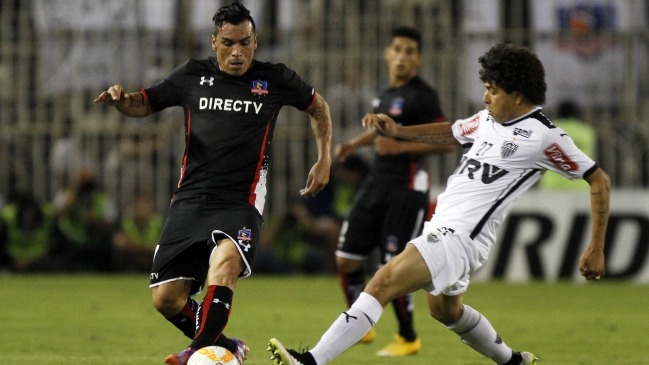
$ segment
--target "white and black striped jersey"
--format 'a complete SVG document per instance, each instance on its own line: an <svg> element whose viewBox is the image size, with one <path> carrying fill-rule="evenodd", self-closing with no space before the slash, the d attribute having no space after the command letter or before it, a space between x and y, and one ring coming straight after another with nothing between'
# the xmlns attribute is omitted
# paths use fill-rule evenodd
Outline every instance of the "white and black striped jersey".
<svg viewBox="0 0 649 365"><path fill-rule="evenodd" d="M452 126L454 137L468 150L463 156L457 168L448 180L446 189L438 198L436 211L431 221L436 227L445 226L465 230L476 241L490 248L495 240L496 230L505 218L515 200L535 183L546 170L552 170L572 180L585 178L597 169L596 163L575 146L571 138L543 115L539 107L529 113L514 120L501 124L494 121L485 109L469 118L456 121Z"/></svg>
<svg viewBox="0 0 649 365"><path fill-rule="evenodd" d="M185 117L185 148L180 177L174 198L179 199L207 195L215 196L219 201L252 204L261 214L265 203L269 150L276 121L281 108L287 104L305 111L315 100L315 91L292 70L284 65L253 61L247 72L240 76L233 76L220 71L215 56L200 60L190 60L177 68L164 80L148 89L142 90L149 105L156 112L172 106L183 106Z"/></svg>

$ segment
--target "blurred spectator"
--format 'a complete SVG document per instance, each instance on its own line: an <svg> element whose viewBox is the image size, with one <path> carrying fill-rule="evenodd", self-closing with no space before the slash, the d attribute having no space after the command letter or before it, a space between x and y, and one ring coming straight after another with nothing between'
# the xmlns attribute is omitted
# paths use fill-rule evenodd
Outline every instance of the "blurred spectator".
<svg viewBox="0 0 649 365"><path fill-rule="evenodd" d="M64 271L68 269L67 261L63 254L70 254L63 246L62 237L55 227L53 210L50 204L40 205L33 197L25 196L19 196L14 198L0 210L0 268L18 271Z"/></svg>
<svg viewBox="0 0 649 365"><path fill-rule="evenodd" d="M49 155L49 165L51 170L53 183L56 190L70 185L82 170L88 170L93 168L93 164L88 156L82 145L80 138L70 133L70 128L71 121L67 121L61 128L63 128L60 137L53 140Z"/></svg>
<svg viewBox="0 0 649 365"><path fill-rule="evenodd" d="M592 159L595 159L595 148L597 140L597 136L593 127L587 123L581 120L581 112L579 106L574 102L569 99L559 104L557 111L557 118L553 120L553 124L565 131L572 139L578 148ZM590 185L584 180L579 180L571 181L556 173L547 170L539 182L539 188L546 190L551 190L590 191Z"/></svg>
<svg viewBox="0 0 649 365"><path fill-rule="evenodd" d="M82 171L78 176L74 185L58 194L54 200L54 206L56 221L56 225L65 238L69 246L74 247L79 250L79 255L71 269L75 271L110 271L112 266L112 236L114 232L114 224L116 217L116 210L105 192L101 189L95 176L92 172Z"/></svg>
<svg viewBox="0 0 649 365"><path fill-rule="evenodd" d="M113 238L114 268L116 271L139 272L149 272L157 243L163 226L163 218L155 212L153 198L148 194L138 194L128 209L129 210L120 220L119 227Z"/></svg>

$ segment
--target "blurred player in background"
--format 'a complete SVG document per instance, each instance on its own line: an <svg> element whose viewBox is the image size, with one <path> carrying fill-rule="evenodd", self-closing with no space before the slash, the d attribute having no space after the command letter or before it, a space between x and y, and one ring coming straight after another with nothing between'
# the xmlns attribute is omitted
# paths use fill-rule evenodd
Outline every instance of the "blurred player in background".
<svg viewBox="0 0 649 365"><path fill-rule="evenodd" d="M429 204L429 180L425 155L433 153L445 153L453 150L454 146L439 146L389 137L376 130L369 130L349 141L336 146L335 154L342 162L362 146L374 146L374 160L369 174L355 199L348 217L343 224L336 254L336 263L344 293L349 307L356 301L365 286L364 260L368 258L377 246L380 250L380 262L384 264L403 250L408 242L420 234L427 215ZM415 125L448 121L442 111L437 92L417 74L422 61L421 46L421 35L417 29L409 27L400 27L393 30L391 41L384 51L389 71L389 83L383 87L373 104L373 112L389 114L397 123L404 125ZM421 349L421 342L414 329L413 321L414 301L410 293L392 300L400 331L394 335L394 340L376 354L383 356L399 356L415 354ZM373 327L359 342L364 343L372 342L376 336Z"/></svg>
<svg viewBox="0 0 649 365"><path fill-rule="evenodd" d="M258 244L265 200L269 150L278 113L283 106L289 105L309 113L318 148L318 159L310 171L302 196L314 196L328 183L331 163L331 122L327 102L292 70L281 64L264 63L253 59L257 44L254 21L245 7L237 2L220 8L213 18L215 26L211 44L217 56L201 60L190 60L177 68L163 81L140 92L126 93L121 85L112 86L94 101L113 106L124 115L131 117L144 117L172 106L180 106L184 109L186 145L181 174L153 260L150 282L154 307L167 319L193 340L186 349L165 359L166 364L184 365L195 350L215 344L230 349L242 365L249 349L242 341L225 337L222 333L228 321L235 287L239 277L249 277ZM207 286L205 298L200 305L189 296L200 292L206 280Z"/></svg>
<svg viewBox="0 0 649 365"><path fill-rule="evenodd" d="M524 47L498 44L478 59L481 65L480 78L486 88L483 98L487 108L470 117L453 123L441 123L412 126L399 126L386 114L369 114L362 120L366 127L376 127L387 135L435 144L448 145L460 144L468 149L448 182L445 192L439 195L435 214L425 225L422 235L412 240L405 250L379 269L352 307L335 321L312 350L302 353L287 349L276 339L270 339L270 349L276 362L289 365L324 365L361 339L379 319L385 306L395 298L422 288L426 290L429 309L432 316L461 337L463 342L498 365L529 365L537 361L530 352L513 352L483 315L463 302L463 294L468 288L470 275L484 263L495 240L496 231L517 198L534 184L546 170L554 171L570 179L584 179L590 184L592 221L591 242L580 258L580 273L588 280L598 280L605 271L604 246L609 209L610 189L609 177L597 164L575 146L571 138L542 114L540 106L545 102L546 85L544 68L536 55Z"/></svg>

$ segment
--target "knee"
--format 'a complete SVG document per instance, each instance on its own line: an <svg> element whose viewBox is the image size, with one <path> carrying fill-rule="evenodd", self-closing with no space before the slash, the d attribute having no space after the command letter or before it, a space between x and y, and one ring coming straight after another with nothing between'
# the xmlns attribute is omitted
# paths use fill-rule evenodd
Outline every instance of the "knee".
<svg viewBox="0 0 649 365"><path fill-rule="evenodd" d="M391 301L401 295L406 294L399 291L398 285L395 281L391 272L383 267L383 268L376 273L368 283L364 291L378 300L384 307Z"/></svg>
<svg viewBox="0 0 649 365"><path fill-rule="evenodd" d="M358 260L354 260L337 256L336 257L336 263L338 271L340 271L346 273L352 273L357 271L360 269L362 265L362 261Z"/></svg>
<svg viewBox="0 0 649 365"><path fill-rule="evenodd" d="M157 311L166 317L171 317L175 315L180 312L183 308L186 302L187 297L180 297L167 292L165 292L158 290L154 290L152 293L152 301L153 305Z"/></svg>
<svg viewBox="0 0 649 365"><path fill-rule="evenodd" d="M459 321L463 313L463 303L440 303L437 305L433 305L429 306L429 314L438 321L445 325L445 326L449 326Z"/></svg>

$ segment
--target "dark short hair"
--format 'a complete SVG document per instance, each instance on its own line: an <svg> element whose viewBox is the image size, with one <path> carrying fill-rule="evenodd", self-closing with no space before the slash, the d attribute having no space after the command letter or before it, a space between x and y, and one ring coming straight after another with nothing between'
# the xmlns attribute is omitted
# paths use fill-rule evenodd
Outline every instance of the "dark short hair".
<svg viewBox="0 0 649 365"><path fill-rule="evenodd" d="M252 24L253 29L253 33L256 33L256 28L255 23L253 19L250 14L250 12L243 4L235 2L229 5L226 5L219 8L213 17L213 20L215 25L214 34L217 34L219 29L226 23L229 23L233 25L238 25L247 20Z"/></svg>
<svg viewBox="0 0 649 365"><path fill-rule="evenodd" d="M536 105L541 105L545 103L547 87L544 68L537 56L526 47L509 44L497 44L478 59L482 67L479 73L481 82L489 82L502 89L507 93L518 92L522 93L528 101Z"/></svg>
<svg viewBox="0 0 649 365"><path fill-rule="evenodd" d="M417 42L417 49L420 53L422 47L421 34L416 28L407 26L399 26L401 27L394 28L392 32L392 39L399 37L404 37L409 38Z"/></svg>

